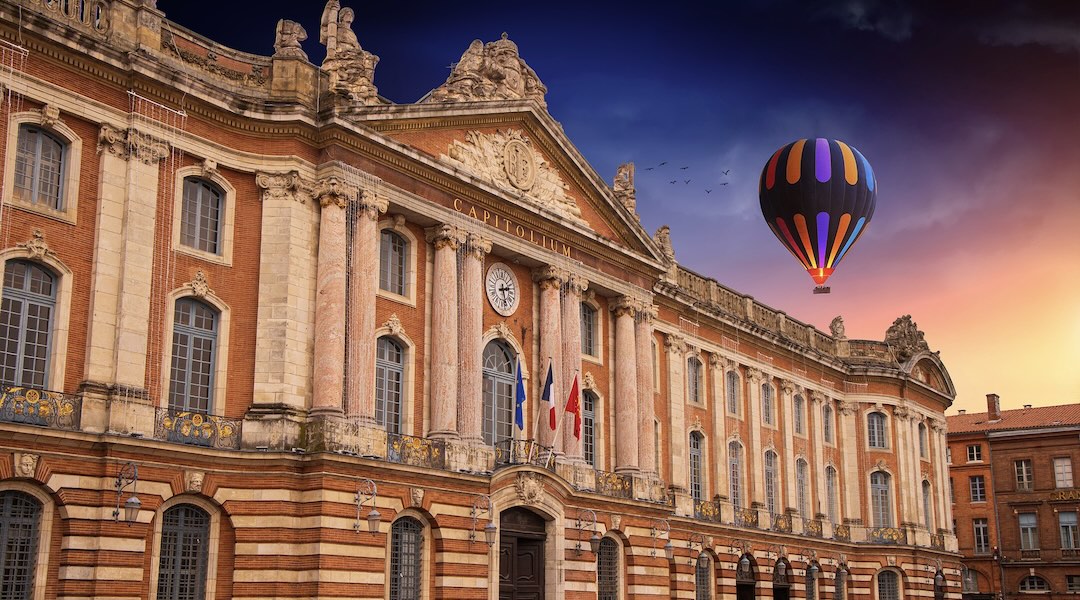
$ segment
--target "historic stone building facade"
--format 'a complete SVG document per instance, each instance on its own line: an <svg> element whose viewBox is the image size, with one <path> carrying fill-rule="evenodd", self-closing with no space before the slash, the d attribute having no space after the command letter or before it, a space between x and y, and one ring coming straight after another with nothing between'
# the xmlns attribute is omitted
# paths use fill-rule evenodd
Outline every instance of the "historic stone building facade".
<svg viewBox="0 0 1080 600"><path fill-rule="evenodd" d="M320 68L310 63L300 44L309 35L297 22L279 22L273 57L238 53L171 22L148 0L0 1L1 123L4 139L0 248L4 271L0 324L0 552L4 598L322 598L527 599L960 597L960 570L948 498L944 412L955 393L946 370L909 317L897 318L881 341L847 339L839 318L826 334L677 264L666 226L649 236L636 215L633 166L621 166L611 185L593 171L545 108L546 89L509 39L472 43L445 82L415 104L395 105L378 96L374 78L378 57L362 48L351 28L353 9L328 2L318 34L328 53ZM557 415L554 431L541 398L549 371ZM576 383L581 417L563 409ZM519 426L516 399L526 395Z"/></svg>
<svg viewBox="0 0 1080 600"><path fill-rule="evenodd" d="M964 560L961 579L964 598L1022 598L1031 593L1050 598L1074 598L1080 591L1080 492L1073 479L1073 465L1080 461L1080 404L1001 410L997 394L987 395L987 412L957 414L947 418L955 531Z"/></svg>

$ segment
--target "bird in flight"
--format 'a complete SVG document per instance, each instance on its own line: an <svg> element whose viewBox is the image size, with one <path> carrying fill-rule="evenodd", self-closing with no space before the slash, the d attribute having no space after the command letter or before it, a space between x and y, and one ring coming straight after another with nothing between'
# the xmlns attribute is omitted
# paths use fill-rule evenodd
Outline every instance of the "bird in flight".
<svg viewBox="0 0 1080 600"><path fill-rule="evenodd" d="M708 194L709 194L713 191L711 189L707 189L704 191Z"/></svg>
<svg viewBox="0 0 1080 600"><path fill-rule="evenodd" d="M685 179L685 184L689 184L691 180L692 179L687 179L686 181Z"/></svg>
<svg viewBox="0 0 1080 600"><path fill-rule="evenodd" d="M727 175L730 173L730 169L728 170L724 170L723 169L722 174L726 176Z"/></svg>
<svg viewBox="0 0 1080 600"><path fill-rule="evenodd" d="M676 180L672 180L668 183L673 184L677 183L677 181Z"/></svg>
<svg viewBox="0 0 1080 600"><path fill-rule="evenodd" d="M680 170L684 170L688 169L688 166L684 166L680 168Z"/></svg>
<svg viewBox="0 0 1080 600"><path fill-rule="evenodd" d="M663 166L667 164L667 161L660 162L658 166Z"/></svg>
<svg viewBox="0 0 1080 600"><path fill-rule="evenodd" d="M730 183L728 182L723 182L719 185L727 185Z"/></svg>
<svg viewBox="0 0 1080 600"><path fill-rule="evenodd" d="M656 167L646 167L645 170L652 170Z"/></svg>

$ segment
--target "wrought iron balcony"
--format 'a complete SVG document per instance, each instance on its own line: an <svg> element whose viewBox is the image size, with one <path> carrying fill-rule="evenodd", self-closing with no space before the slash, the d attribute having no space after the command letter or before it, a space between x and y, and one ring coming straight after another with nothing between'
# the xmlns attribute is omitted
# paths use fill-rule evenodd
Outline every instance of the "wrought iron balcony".
<svg viewBox="0 0 1080 600"><path fill-rule="evenodd" d="M734 510L734 524L739 527L759 528L759 518L757 509L736 507Z"/></svg>
<svg viewBox="0 0 1080 600"><path fill-rule="evenodd" d="M823 538L823 525L821 519L812 519L804 521L803 528L804 535L808 537L819 538Z"/></svg>
<svg viewBox="0 0 1080 600"><path fill-rule="evenodd" d="M785 533L790 533L792 530L791 516L786 514L777 514L772 517L771 529L778 532Z"/></svg>
<svg viewBox="0 0 1080 600"><path fill-rule="evenodd" d="M595 471L596 483L595 489L596 493L612 497L629 499L633 497L633 476L597 470Z"/></svg>
<svg viewBox="0 0 1080 600"><path fill-rule="evenodd" d="M906 534L903 529L894 527L878 527L868 529L868 537L867 541L870 543L885 544L906 544Z"/></svg>
<svg viewBox="0 0 1080 600"><path fill-rule="evenodd" d="M400 434L387 434L387 449L386 460L400 464L439 469L446 469L446 460L445 441Z"/></svg>
<svg viewBox="0 0 1080 600"><path fill-rule="evenodd" d="M496 468L519 465L531 465L554 470L554 447L541 445L536 440L503 439L495 444L495 464Z"/></svg>
<svg viewBox="0 0 1080 600"><path fill-rule="evenodd" d="M60 392L35 388L6 386L0 396L0 421L33 425L64 430L79 431L81 415L81 398L64 394Z"/></svg>
<svg viewBox="0 0 1080 600"><path fill-rule="evenodd" d="M720 502L713 500L707 500L703 501L695 501L695 514L696 518L708 521L717 522L721 522L721 515Z"/></svg>
<svg viewBox="0 0 1080 600"><path fill-rule="evenodd" d="M1020 552L1020 559L1040 559L1040 549L1030 549L1024 550L1023 548Z"/></svg>
<svg viewBox="0 0 1080 600"><path fill-rule="evenodd" d="M932 548L942 550L945 548L945 535L942 533L938 533L936 534L931 534L930 539L930 544Z"/></svg>
<svg viewBox="0 0 1080 600"><path fill-rule="evenodd" d="M840 541L849 542L851 539L850 525L835 525L833 529L833 539Z"/></svg>
<svg viewBox="0 0 1080 600"><path fill-rule="evenodd" d="M154 438L185 444L224 449L240 449L242 420L207 414L202 412L177 410L169 408L156 408Z"/></svg>

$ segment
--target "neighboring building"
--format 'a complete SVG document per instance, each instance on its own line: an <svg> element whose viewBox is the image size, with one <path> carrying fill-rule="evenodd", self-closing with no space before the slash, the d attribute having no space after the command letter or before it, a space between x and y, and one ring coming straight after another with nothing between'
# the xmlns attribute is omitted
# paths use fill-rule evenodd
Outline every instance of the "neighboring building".
<svg viewBox="0 0 1080 600"><path fill-rule="evenodd" d="M947 418L956 536L966 563L962 577L965 598L1010 597L1024 597L1030 593L1047 594L1051 597L1072 598L1080 591L1080 540L1077 520L1080 515L1080 492L1073 480L1073 464L1080 462L1080 404L1064 405L1001 411L997 394L987 395L988 412L958 414Z"/></svg>
<svg viewBox="0 0 1080 600"><path fill-rule="evenodd" d="M360 48L351 28L353 11L328 2L319 33L329 56L319 69L298 44L309 35L296 22L280 21L272 58L233 51L167 20L150 0L74 0L67 2L0 2L0 122L5 138L0 248L4 277L0 315L0 598L8 599L401 598L445 599L856 598L959 597L960 569L946 488L944 412L956 394L948 373L909 316L896 319L881 341L848 340L838 318L828 335L678 265L666 226L650 237L636 215L633 166L621 166L611 187L593 170L544 107L546 89L509 39L471 45L445 82L415 104L393 105L378 96L372 79L377 58ZM539 397L551 365L559 431L553 432ZM563 407L575 378L581 392L581 430ZM515 424L516 388L527 390L522 432Z"/></svg>

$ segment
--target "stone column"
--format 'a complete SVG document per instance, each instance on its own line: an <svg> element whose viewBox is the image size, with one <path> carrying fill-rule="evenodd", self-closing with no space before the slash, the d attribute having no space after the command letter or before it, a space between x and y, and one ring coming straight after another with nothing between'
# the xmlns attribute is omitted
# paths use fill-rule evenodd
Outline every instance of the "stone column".
<svg viewBox="0 0 1080 600"><path fill-rule="evenodd" d="M548 405L539 397L544 388L549 363L553 367L553 379L551 397L555 406L557 428L565 407L566 396L562 384L564 380L562 356L561 289L566 280L566 273L556 267L546 266L534 270L533 279L540 287L540 328L539 347L540 353L537 401L535 403L540 411L549 411ZM537 420L539 430L536 437L542 445L554 447L557 452L562 452L562 440L555 437L555 431L551 429L548 414L541 414Z"/></svg>
<svg viewBox="0 0 1080 600"><path fill-rule="evenodd" d="M313 402L312 413L321 416L342 416L343 403L345 354L346 285L346 228L345 209L355 192L340 179L332 176L319 182L314 194L321 206L318 259L318 275L316 293L313 373Z"/></svg>
<svg viewBox="0 0 1080 600"><path fill-rule="evenodd" d="M948 492L949 480L945 449L947 444L944 421L936 418L930 418L929 427L933 433L932 438L933 446L932 459L935 478L936 503L938 514L936 529L951 531L952 518L950 497Z"/></svg>
<svg viewBox="0 0 1080 600"><path fill-rule="evenodd" d="M352 221L351 255L349 260L347 317L349 321L349 333L347 342L348 362L346 393L346 416L354 418L358 417L361 423L370 426L375 424L375 399L374 394L375 366L375 308L378 285L380 255L378 221L380 217L388 209L388 200L376 196L373 190L361 190L358 197L348 210L348 214Z"/></svg>
<svg viewBox="0 0 1080 600"><path fill-rule="evenodd" d="M631 298L624 296L612 303L612 310L615 317L615 350L612 356L615 363L615 400L614 404L616 432L616 472L625 473L638 473L638 426L637 366L634 316L637 309L637 302Z"/></svg>
<svg viewBox="0 0 1080 600"><path fill-rule="evenodd" d="M654 427L655 421L655 402L653 356L653 321L656 315L656 307L646 302L639 310L635 325L635 341L636 345L638 408L638 464L642 474L653 477L658 475L659 467L656 463L656 443Z"/></svg>
<svg viewBox="0 0 1080 600"><path fill-rule="evenodd" d="M252 405L245 418L242 434L244 448L266 447L280 450L299 446L301 429L310 396L308 391L312 386L313 325L312 286L316 279L316 225L320 215L313 209L311 184L302 180L297 171L275 173L256 173L256 184L261 189L262 225L255 352L256 356Z"/></svg>
<svg viewBox="0 0 1080 600"><path fill-rule="evenodd" d="M854 402L839 402L840 427L838 427L838 441L843 443L838 454L842 463L838 475L838 484L844 499L843 506L842 518L860 523L862 522L861 495L863 489L870 484L862 480L858 462L859 446L865 444L866 440L858 437L856 423L858 412L858 404Z"/></svg>
<svg viewBox="0 0 1080 600"><path fill-rule="evenodd" d="M728 371L737 370L738 364L731 360L714 353L709 360L712 369L714 396L715 400L713 406L714 426L716 433L716 450L714 454L714 479L716 483L717 493L725 499L730 499L728 463L729 459L726 426L728 401L726 379Z"/></svg>
<svg viewBox="0 0 1080 600"><path fill-rule="evenodd" d="M429 436L433 438L455 438L459 436L457 418L459 354L458 347L458 310L457 251L460 244L460 233L456 228L445 224L428 230L427 240L434 246L433 292L431 296L431 316L430 419Z"/></svg>
<svg viewBox="0 0 1080 600"><path fill-rule="evenodd" d="M897 497L899 510L897 526L918 523L918 512L915 508L919 494L911 495L911 486L915 478L914 467L911 462L909 427L910 422L908 409L897 405L893 410L894 434L895 446L892 450L897 459L899 471L898 476L893 478L893 490Z"/></svg>
<svg viewBox="0 0 1080 600"><path fill-rule="evenodd" d="M685 393L686 387L685 370L687 345L683 337L673 334L667 334L664 341L668 365L668 390L671 434L670 445L670 468L671 476L670 487L674 490L676 498L676 514L693 515L692 500L689 496L689 475L688 434L685 415ZM689 503L688 507L680 507L680 503Z"/></svg>
<svg viewBox="0 0 1080 600"><path fill-rule="evenodd" d="M761 408L761 394L760 387L765 375L759 370L752 368L746 368L747 393L746 416L750 440L750 447L746 454L745 468L749 486L745 486L748 492L748 505L752 506L756 504L764 507L765 500L761 432L760 412Z"/></svg>
<svg viewBox="0 0 1080 600"><path fill-rule="evenodd" d="M812 506L815 514L827 514L827 510L825 494L825 471L826 467L824 450L823 417L825 403L830 401L819 392L808 390L805 401L813 418L808 421L808 426L812 427L813 458L810 464L814 474L812 478L814 490L812 496L814 500ZM832 423L835 440L835 423Z"/></svg>
<svg viewBox="0 0 1080 600"><path fill-rule="evenodd" d="M482 431L483 325L483 270L484 258L491 250L491 241L476 234L468 234L465 241L459 317L459 391L457 401L457 418L462 441L479 445L482 441Z"/></svg>
<svg viewBox="0 0 1080 600"><path fill-rule="evenodd" d="M780 398L775 409L782 410L784 430L784 448L783 453L784 467L783 471L786 482L783 497L787 508L797 508L797 485L795 469L794 432L794 394L797 390L795 384L789 380L780 380L778 388ZM806 425L805 414L804 415L804 426ZM804 519L807 515L801 515Z"/></svg>
<svg viewBox="0 0 1080 600"><path fill-rule="evenodd" d="M588 281L580 276L569 273L565 287L566 292L562 299L562 341L563 387L567 401L575 377L578 377L579 402L583 402L580 392L583 386L581 367L581 307L582 295L588 287ZM575 415L563 411L562 442L567 458L576 462L582 462L584 457L582 440L574 436Z"/></svg>

